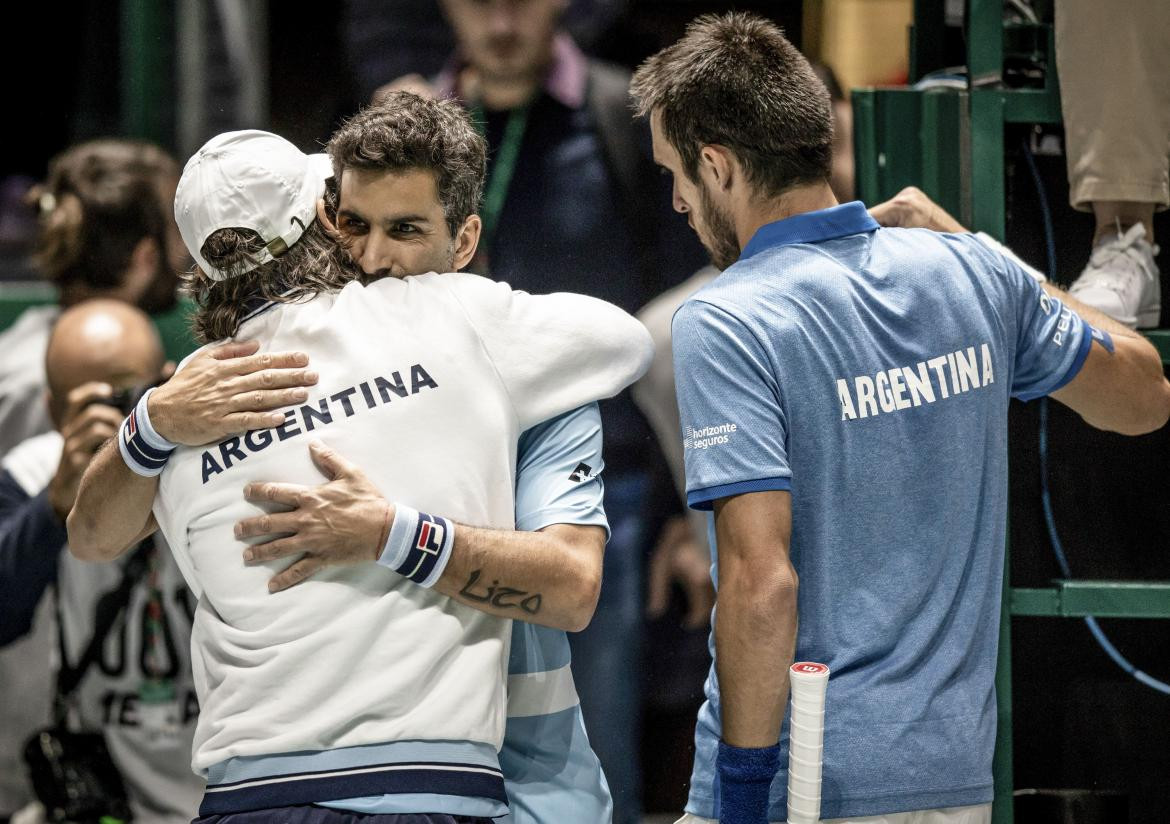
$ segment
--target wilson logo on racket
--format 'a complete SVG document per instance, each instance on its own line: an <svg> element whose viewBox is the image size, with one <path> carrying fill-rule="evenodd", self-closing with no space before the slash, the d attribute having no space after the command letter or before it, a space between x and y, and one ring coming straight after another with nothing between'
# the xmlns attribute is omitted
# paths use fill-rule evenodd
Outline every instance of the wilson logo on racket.
<svg viewBox="0 0 1170 824"><path fill-rule="evenodd" d="M827 666L819 663L805 662L800 662L792 664L791 670L795 672L809 674L821 674L826 673L830 670Z"/></svg>

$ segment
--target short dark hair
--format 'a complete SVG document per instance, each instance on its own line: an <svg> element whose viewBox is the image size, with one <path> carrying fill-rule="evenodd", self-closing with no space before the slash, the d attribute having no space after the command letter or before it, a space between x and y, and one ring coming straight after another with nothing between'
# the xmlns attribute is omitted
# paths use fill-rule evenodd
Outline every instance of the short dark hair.
<svg viewBox="0 0 1170 824"><path fill-rule="evenodd" d="M828 180L831 168L832 118L828 92L807 61L772 22L745 12L700 16L689 25L683 38L647 59L634 74L630 90L640 117L659 112L664 136L679 153L685 173L696 180L701 146L715 143L732 151L741 163L749 181L762 195L774 197L797 185Z"/></svg>
<svg viewBox="0 0 1170 824"><path fill-rule="evenodd" d="M165 253L169 210L165 182L177 180L179 169L173 158L153 144L129 139L99 139L73 146L51 160L48 179L33 191L40 208L41 217L34 257L45 277L61 289L80 284L100 290L120 287L136 244L144 238L154 238Z"/></svg>
<svg viewBox="0 0 1170 824"><path fill-rule="evenodd" d="M353 115L335 132L327 147L338 182L346 169L401 171L416 169L431 171L435 176L438 195L450 233L454 236L467 217L477 212L482 192L486 165L486 143L474 127L467 113L456 101L427 99L405 91L399 91L387 95Z"/></svg>

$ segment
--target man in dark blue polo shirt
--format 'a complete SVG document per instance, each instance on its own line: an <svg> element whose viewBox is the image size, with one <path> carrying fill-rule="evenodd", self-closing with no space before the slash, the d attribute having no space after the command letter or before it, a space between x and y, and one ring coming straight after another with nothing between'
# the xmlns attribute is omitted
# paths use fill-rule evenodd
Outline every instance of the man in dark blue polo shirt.
<svg viewBox="0 0 1170 824"><path fill-rule="evenodd" d="M699 18L681 41L650 58L635 74L632 93L651 122L656 160L674 175L674 198L723 273L685 302L673 319L673 345L690 507L712 511L717 594L713 666L696 730L696 759L685 823L758 824L780 820L897 824L983 824L989 822L996 718L994 680L1007 508L1007 415L1009 400L1051 395L1098 427L1133 435L1160 428L1170 415L1170 390L1155 349L1139 335L1030 276L1013 261L968 235L879 227L859 202L838 205L829 186L831 127L828 94L803 57L772 24L745 14ZM794 659L827 663L832 672L825 705L822 786L816 799L787 789L787 672Z"/></svg>

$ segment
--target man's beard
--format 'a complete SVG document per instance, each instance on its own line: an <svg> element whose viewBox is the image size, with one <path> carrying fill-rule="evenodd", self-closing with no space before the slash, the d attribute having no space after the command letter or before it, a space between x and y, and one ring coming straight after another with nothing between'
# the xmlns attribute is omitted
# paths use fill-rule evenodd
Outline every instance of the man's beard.
<svg viewBox="0 0 1170 824"><path fill-rule="evenodd" d="M733 222L728 214L717 206L712 199L706 186L700 184L700 211L696 221L696 230L700 241L710 256L712 264L721 271L727 268L737 261L741 254L741 250ZM700 225L706 231L699 231Z"/></svg>

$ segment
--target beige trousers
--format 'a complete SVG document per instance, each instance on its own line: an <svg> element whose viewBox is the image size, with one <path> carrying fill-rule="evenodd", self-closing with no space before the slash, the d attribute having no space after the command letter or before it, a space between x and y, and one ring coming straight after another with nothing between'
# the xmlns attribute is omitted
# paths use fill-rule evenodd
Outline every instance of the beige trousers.
<svg viewBox="0 0 1170 824"><path fill-rule="evenodd" d="M885 815L843 819L824 820L821 824L991 824L991 804L978 805L952 808L905 812ZM715 820L701 818L687 813L674 824L718 824Z"/></svg>
<svg viewBox="0 0 1170 824"><path fill-rule="evenodd" d="M1057 0L1055 8L1055 38L1065 130L1071 205L1088 212L1093 201L1127 201L1157 204L1158 210L1170 205L1170 28L1170 3L1165 0Z"/></svg>

